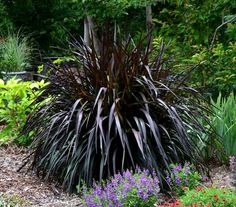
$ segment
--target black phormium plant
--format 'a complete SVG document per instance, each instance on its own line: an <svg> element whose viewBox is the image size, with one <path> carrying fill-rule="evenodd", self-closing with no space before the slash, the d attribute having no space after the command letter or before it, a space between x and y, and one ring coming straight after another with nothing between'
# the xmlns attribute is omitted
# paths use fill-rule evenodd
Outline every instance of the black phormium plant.
<svg viewBox="0 0 236 207"><path fill-rule="evenodd" d="M51 66L50 83L38 99L39 101L50 95L50 100L31 115L25 127L25 133L35 130L34 142L32 146L34 150L32 166L43 178L54 177L61 181L67 190L71 190L79 181L84 180L88 185L92 184L93 179L99 180L127 168L133 168L137 165L142 168L155 169L161 181L163 172L167 169L170 163L189 161L198 161L196 145L193 140L202 129L196 118L205 110L200 106L199 94L194 90L184 85L184 77L171 78L171 71L165 67L162 59L164 48L153 62L148 62L150 52L148 48L142 50L141 43L134 47L130 40L125 43L115 42L109 39L103 39L102 48L99 56L95 51L94 47L89 48L83 43L75 43L73 54L78 56L79 68L70 68L65 64Z"/></svg>

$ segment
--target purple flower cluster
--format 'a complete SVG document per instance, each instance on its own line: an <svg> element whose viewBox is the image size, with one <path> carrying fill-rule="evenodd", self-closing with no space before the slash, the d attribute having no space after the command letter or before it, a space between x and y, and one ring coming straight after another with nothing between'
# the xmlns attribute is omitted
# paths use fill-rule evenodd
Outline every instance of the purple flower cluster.
<svg viewBox="0 0 236 207"><path fill-rule="evenodd" d="M190 165L188 163L184 163L186 164L182 167L179 163L179 165L172 165L170 166L171 170L171 174L167 173L166 180L169 185L174 185L172 184L179 186L183 185L187 186L189 182L189 176L192 172L191 173Z"/></svg>
<svg viewBox="0 0 236 207"><path fill-rule="evenodd" d="M205 176L201 176L198 172L194 170L192 165L187 164L189 163L184 163L186 164L182 166L180 164L176 165L172 164L171 166L170 164L170 173L167 173L166 180L169 185L172 189L173 190L175 190L177 194L181 195L186 187L189 189L193 189L197 186L199 185L200 181L207 178Z"/></svg>
<svg viewBox="0 0 236 207"><path fill-rule="evenodd" d="M150 173L148 170L141 171L138 167L133 174L133 170L127 170L121 174L122 173L115 174L113 178L110 179L103 185L94 184L93 188L89 190L90 189L84 189L83 196L84 206L89 207L123 207L126 200L130 198L139 200L146 201L151 197L155 196L156 197L160 190L159 185L159 181L155 172Z"/></svg>
<svg viewBox="0 0 236 207"><path fill-rule="evenodd" d="M201 177L201 181L204 182L208 181L209 179L206 175L202 175Z"/></svg>

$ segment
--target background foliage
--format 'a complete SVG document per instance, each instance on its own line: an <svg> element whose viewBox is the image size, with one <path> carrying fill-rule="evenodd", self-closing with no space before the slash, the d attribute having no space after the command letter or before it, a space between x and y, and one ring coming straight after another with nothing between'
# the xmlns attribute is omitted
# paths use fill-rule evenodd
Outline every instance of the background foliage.
<svg viewBox="0 0 236 207"><path fill-rule="evenodd" d="M7 34L9 29L13 29L13 25L10 15L8 14L6 6L4 5L2 1L0 1L0 43L2 41L2 37L1 37L2 35L6 35Z"/></svg>

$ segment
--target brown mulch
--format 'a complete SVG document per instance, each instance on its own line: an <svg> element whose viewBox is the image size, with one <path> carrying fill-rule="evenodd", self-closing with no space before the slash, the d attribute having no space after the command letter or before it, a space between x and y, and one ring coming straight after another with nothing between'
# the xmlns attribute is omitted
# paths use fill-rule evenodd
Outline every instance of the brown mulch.
<svg viewBox="0 0 236 207"><path fill-rule="evenodd" d="M233 189L232 183L232 179L230 170L229 166L224 165L222 166L216 166L212 165L210 175L211 175L211 179L206 183L209 185L213 185L211 186L222 188L231 188Z"/></svg>
<svg viewBox="0 0 236 207"><path fill-rule="evenodd" d="M26 169L24 168L19 172L17 171L21 166L24 159L30 152L24 148L15 147L11 146L0 146L0 194L5 193L9 195L17 195L21 198L27 201L27 206L31 206L60 207L67 206L65 207L81 206L80 198L75 195L69 195L65 193L58 187L51 183L41 181L32 171L26 173ZM218 187L232 187L231 182L230 170L228 166L220 166L212 165L211 174L211 180L207 182L207 185L212 185Z"/></svg>
<svg viewBox="0 0 236 207"><path fill-rule="evenodd" d="M80 198L75 195L69 195L65 193L59 188L49 183L44 182L37 177L32 171L26 174L26 169L24 169L19 172L16 171L21 167L23 159L27 156L28 152L23 148L14 147L10 146L1 146L0 149L0 193L11 195L17 195L21 198L27 201L27 206L46 206L50 207L73 206L80 206Z"/></svg>

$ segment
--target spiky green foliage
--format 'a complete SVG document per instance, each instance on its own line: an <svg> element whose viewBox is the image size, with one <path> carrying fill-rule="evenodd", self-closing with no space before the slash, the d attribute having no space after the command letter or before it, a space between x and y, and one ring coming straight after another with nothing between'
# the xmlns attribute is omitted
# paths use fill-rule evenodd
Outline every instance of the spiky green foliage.
<svg viewBox="0 0 236 207"><path fill-rule="evenodd" d="M199 160L193 137L203 130L197 121L197 117L204 111L200 104L197 92L183 84L186 77L171 76L171 72L162 60L164 47L161 47L160 53L153 62L147 61L151 51L147 48L143 50L141 43L134 46L130 38L126 43L115 42L111 39L104 38L99 56L95 51L94 47L89 48L83 43L75 43L73 54L78 57L79 68L69 68L66 64L56 65L51 65L50 83L38 100L49 96L52 98L45 105L32 114L25 128L26 133L34 130L36 134L33 145L34 150L32 167L42 176L46 178L53 176L63 183L67 190L71 190L79 181L84 180L89 186L94 179L100 180L126 168L133 168L137 165L142 168L155 169L162 185L163 183L163 174L171 163Z"/></svg>
<svg viewBox="0 0 236 207"><path fill-rule="evenodd" d="M214 107L213 109L215 113L215 116L212 116L211 119L212 125L216 132L219 136L220 137L223 144L224 149L226 153L226 157L230 156L236 156L236 105L235 96L232 92L227 98L222 97L221 92L215 102L212 99L212 104ZM219 158L223 159L225 155L221 153L218 152ZM219 150L216 145L214 148Z"/></svg>

